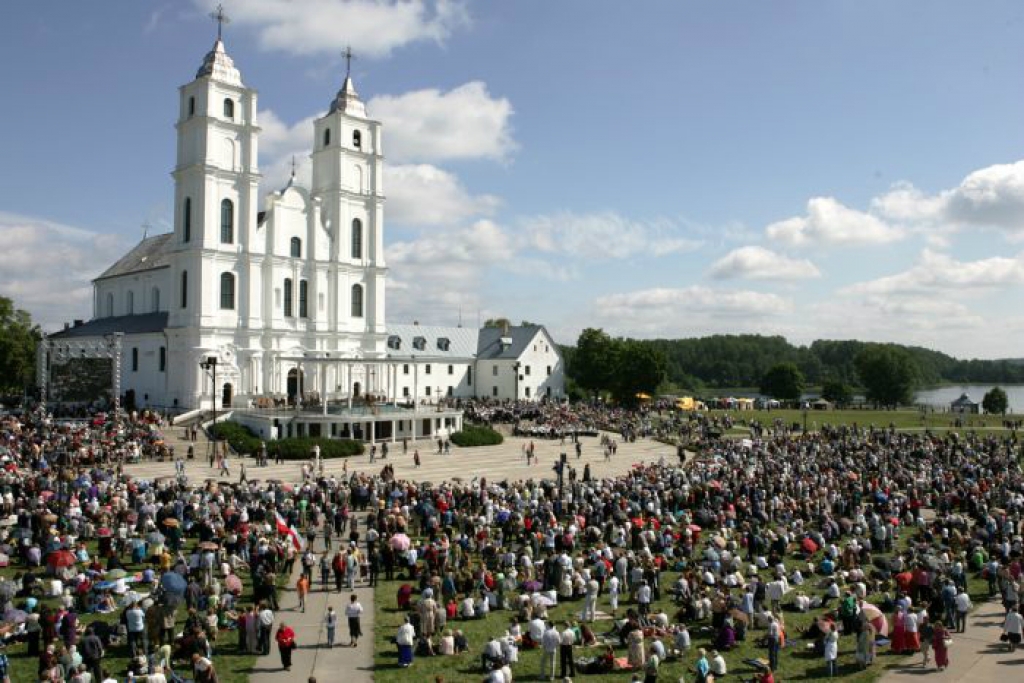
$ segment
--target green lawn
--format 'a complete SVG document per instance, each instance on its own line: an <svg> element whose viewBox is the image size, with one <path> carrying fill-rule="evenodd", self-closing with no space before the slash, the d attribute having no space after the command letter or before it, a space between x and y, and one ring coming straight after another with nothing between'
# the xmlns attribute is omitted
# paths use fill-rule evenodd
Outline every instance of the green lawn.
<svg viewBox="0 0 1024 683"><path fill-rule="evenodd" d="M257 656L239 652L237 648L237 631L221 631L215 647L216 654L213 658L221 683L245 683ZM38 657L28 657L26 644L19 643L8 647L7 652L11 666L11 680L17 683L37 681ZM119 680L123 679L128 663L128 648L126 643L118 646L107 648L102 665ZM86 624L101 620L110 623L116 623L120 615L120 610L107 614L79 614L79 623ZM243 593L237 604L241 606L252 605L252 588L247 571L240 575L243 581ZM0 570L0 577L11 578L25 572L25 567L13 565ZM191 678L191 663L175 661L174 669L186 678ZM140 564L129 564L130 556L126 554L122 559L129 574L141 571L148 565ZM183 603L178 610L178 632L182 627L188 612ZM55 605L59 602L57 598L40 598L37 610L46 604ZM97 549L96 541L87 544L90 553L94 554ZM187 539L186 548L191 549L196 543L195 539ZM16 606L23 606L25 599L15 599ZM150 588L140 588L139 593L149 592Z"/></svg>
<svg viewBox="0 0 1024 683"><path fill-rule="evenodd" d="M375 680L381 683L416 681L433 681L436 676L443 676L445 682L481 681L483 674L479 664L479 653L491 635L503 633L513 612L493 611L486 620L448 621L448 628L462 629L468 638L471 652L453 657L416 658L411 668L402 669L397 666L397 651L391 640L405 615L396 608L397 590L406 580L380 581L375 593ZM891 654L887 648L880 647L875 665L866 671L860 671L854 659L855 641L854 636L842 636L840 642L841 677L845 681L864 683L874 680L887 669L901 666L911 660ZM804 641L784 649L780 655L780 670L776 673L778 681L820 680L825 678L824 662L821 657L807 651ZM693 680L692 669L696 661L696 651L698 647L712 648L714 635L710 630L710 622L689 625L693 648L683 661L662 663L658 680L675 681L684 673L688 681ZM767 649L754 646L754 641L764 635L763 631L748 631L747 640L736 649L725 654L730 673L729 680L736 680L734 673L749 679L755 672L753 667L742 663L743 659L767 658ZM520 650L519 663L513 667L515 680L539 680L540 652ZM803 614L786 611L787 640L793 641L799 639L799 632L825 611L819 609ZM560 604L548 612L559 627L567 618L576 619L583 605L581 601ZM987 584L978 577L969 579L968 589L976 605L987 600ZM620 683L629 677L625 672L603 675L581 675L576 678L597 683ZM676 610L669 595L653 605L663 607L671 618ZM610 621L598 621L592 626L598 638L610 629ZM662 587L670 587L677 577L675 571L662 574ZM591 652L578 647L576 657L596 655L602 650L599 646ZM607 596L600 596L598 610L609 611ZM810 588L810 581L802 588L810 595L823 594L823 590ZM616 647L616 657L626 657L626 649ZM631 604L620 599L620 615ZM869 596L869 602L879 599L877 595Z"/></svg>

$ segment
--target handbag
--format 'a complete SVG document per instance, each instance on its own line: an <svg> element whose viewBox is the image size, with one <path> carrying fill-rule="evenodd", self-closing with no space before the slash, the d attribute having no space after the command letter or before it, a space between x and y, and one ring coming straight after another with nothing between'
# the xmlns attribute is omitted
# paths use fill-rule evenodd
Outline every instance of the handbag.
<svg viewBox="0 0 1024 683"><path fill-rule="evenodd" d="M1002 642L1008 642L1009 638L1008 634L1004 632L1000 635L999 640Z"/></svg>
<svg viewBox="0 0 1024 683"><path fill-rule="evenodd" d="M947 636L943 640L943 644L946 649L950 648L951 647L953 643L953 639L952 638Z"/></svg>

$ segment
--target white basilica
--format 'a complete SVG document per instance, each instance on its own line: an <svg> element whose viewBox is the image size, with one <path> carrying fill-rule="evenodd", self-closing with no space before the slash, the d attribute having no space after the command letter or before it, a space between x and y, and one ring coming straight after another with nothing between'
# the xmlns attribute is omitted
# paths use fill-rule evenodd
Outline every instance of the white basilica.
<svg viewBox="0 0 1024 683"><path fill-rule="evenodd" d="M47 337L42 347L42 373L74 356L108 349L115 362L116 387L131 394L133 404L178 412L213 404L228 408L272 408L287 405L315 405L325 419L331 402L352 411L354 400L413 404L435 397L561 398L564 392L562 356L543 327L514 327L498 335L456 328L423 328L429 335L403 325L390 334L385 323L386 264L383 246L383 160L381 123L370 118L348 74L325 115L313 124L311 188L299 187L293 178L283 190L267 195L259 206L257 91L246 85L219 37L192 81L180 88L174 190L174 231L146 238L94 280L93 317ZM386 428L370 429L368 437L434 433L442 422L417 427L392 419ZM359 426L331 424L329 433L368 436ZM454 426L455 411L444 424Z"/></svg>

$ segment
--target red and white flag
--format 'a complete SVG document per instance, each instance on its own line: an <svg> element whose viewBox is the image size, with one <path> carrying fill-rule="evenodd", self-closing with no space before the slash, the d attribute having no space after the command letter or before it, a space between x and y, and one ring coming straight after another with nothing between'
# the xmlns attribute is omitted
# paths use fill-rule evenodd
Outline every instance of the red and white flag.
<svg viewBox="0 0 1024 683"><path fill-rule="evenodd" d="M289 526L284 518L277 512L275 512L276 518L276 527L279 534L287 535L291 538L292 543L296 550L300 551L304 550L305 544L304 540L293 526Z"/></svg>

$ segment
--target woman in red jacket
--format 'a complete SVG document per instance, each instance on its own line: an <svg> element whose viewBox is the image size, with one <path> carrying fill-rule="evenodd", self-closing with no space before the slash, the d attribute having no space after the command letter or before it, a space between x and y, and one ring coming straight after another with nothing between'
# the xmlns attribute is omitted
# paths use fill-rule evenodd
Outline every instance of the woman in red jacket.
<svg viewBox="0 0 1024 683"><path fill-rule="evenodd" d="M294 631L283 622L278 629L276 635L276 641L278 645L283 668L287 671L291 668L292 651L296 648Z"/></svg>

